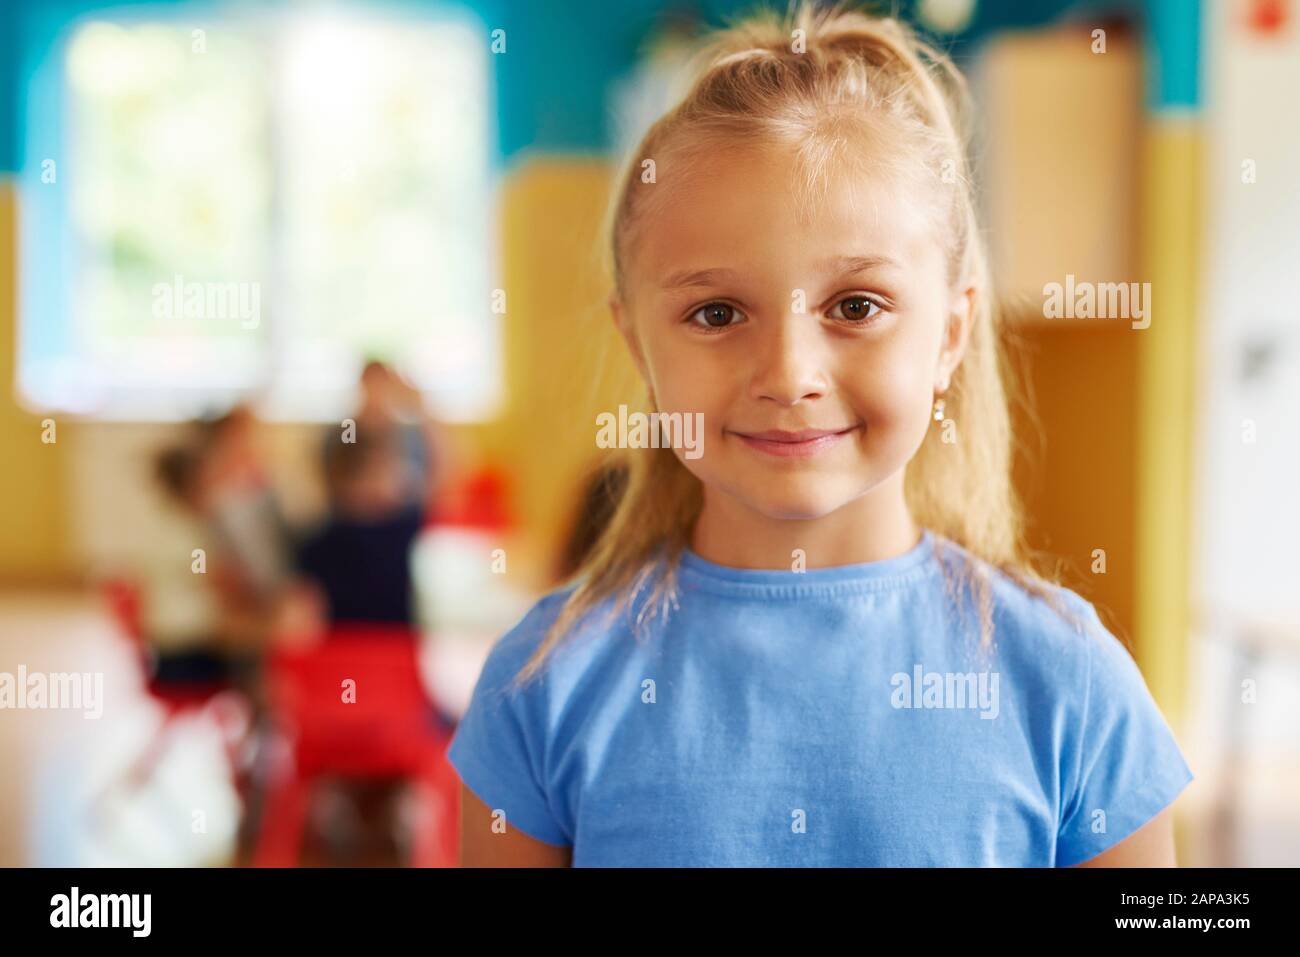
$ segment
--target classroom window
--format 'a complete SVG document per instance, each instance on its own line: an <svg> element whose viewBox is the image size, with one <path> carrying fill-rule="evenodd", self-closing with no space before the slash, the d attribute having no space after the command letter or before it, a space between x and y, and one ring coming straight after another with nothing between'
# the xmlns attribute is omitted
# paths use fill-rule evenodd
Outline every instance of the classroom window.
<svg viewBox="0 0 1300 957"><path fill-rule="evenodd" d="M57 168L61 206L34 204L40 229L26 278L20 381L30 404L111 418L168 419L197 414L242 397L255 397L271 417L324 422L346 413L360 363L370 355L392 357L449 419L487 418L501 399L499 331L491 310L487 51L479 29L459 19L397 19L371 14L330 13L202 22L189 19L84 22L71 33L62 56L63 153Z"/></svg>

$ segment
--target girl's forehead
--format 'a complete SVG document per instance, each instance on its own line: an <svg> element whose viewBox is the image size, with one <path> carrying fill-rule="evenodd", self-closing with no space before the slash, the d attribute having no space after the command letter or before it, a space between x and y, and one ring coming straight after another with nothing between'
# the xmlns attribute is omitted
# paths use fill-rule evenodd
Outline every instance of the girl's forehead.
<svg viewBox="0 0 1300 957"><path fill-rule="evenodd" d="M793 159L776 154L738 153L714 157L640 188L655 191L635 240L642 279L655 284L691 265L703 267L779 260L784 263L821 261L841 256L874 256L913 263L939 241L936 225L937 185L928 196L924 177L907 176L886 168L827 166L815 175L807 176Z"/></svg>

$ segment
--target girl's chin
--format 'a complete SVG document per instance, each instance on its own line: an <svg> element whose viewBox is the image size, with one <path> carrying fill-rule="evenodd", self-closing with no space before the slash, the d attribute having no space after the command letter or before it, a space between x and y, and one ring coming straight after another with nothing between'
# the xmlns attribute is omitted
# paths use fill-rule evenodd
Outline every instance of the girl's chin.
<svg viewBox="0 0 1300 957"><path fill-rule="evenodd" d="M782 520L805 521L820 519L836 511L850 499L828 496L823 493L819 494L776 496L769 495L750 502L751 507L756 511L770 518Z"/></svg>
<svg viewBox="0 0 1300 957"><path fill-rule="evenodd" d="M860 497L865 492L859 475L824 474L820 475L784 476L765 474L726 475L715 471L705 475L697 475L707 490L711 487L714 492L743 506L750 511L771 519L798 521L816 520L831 514Z"/></svg>

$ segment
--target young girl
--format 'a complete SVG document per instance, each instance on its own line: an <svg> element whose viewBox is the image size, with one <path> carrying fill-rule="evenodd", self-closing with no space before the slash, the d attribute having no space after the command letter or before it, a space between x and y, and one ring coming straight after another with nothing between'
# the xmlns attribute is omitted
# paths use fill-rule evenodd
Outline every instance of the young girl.
<svg viewBox="0 0 1300 957"><path fill-rule="evenodd" d="M703 415L703 456L674 448L630 449L628 485L605 532L569 586L546 596L493 648L448 754L463 779L462 860L466 865L725 866L963 866L1174 865L1169 805L1193 777L1131 657L1083 598L1030 570L1009 477L1011 441L990 286L965 157L964 84L952 65L897 23L851 11L801 8L787 20L760 15L722 32L703 52L686 98L653 126L629 161L611 211L612 312L646 385L650 410Z"/></svg>

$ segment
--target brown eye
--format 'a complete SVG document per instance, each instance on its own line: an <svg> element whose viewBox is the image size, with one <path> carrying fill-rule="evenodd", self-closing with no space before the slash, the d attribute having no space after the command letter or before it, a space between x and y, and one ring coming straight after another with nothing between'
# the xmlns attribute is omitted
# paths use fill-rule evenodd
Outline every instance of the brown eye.
<svg viewBox="0 0 1300 957"><path fill-rule="evenodd" d="M689 318L693 321L698 317L703 319L703 324L710 328L724 328L730 324L735 317L739 315L738 311L728 304L719 302L717 303L710 303L696 310Z"/></svg>
<svg viewBox="0 0 1300 957"><path fill-rule="evenodd" d="M839 301L830 313L835 317L855 321L872 320L882 310L878 303L864 296L851 296ZM840 315L835 315L836 308L841 310Z"/></svg>

